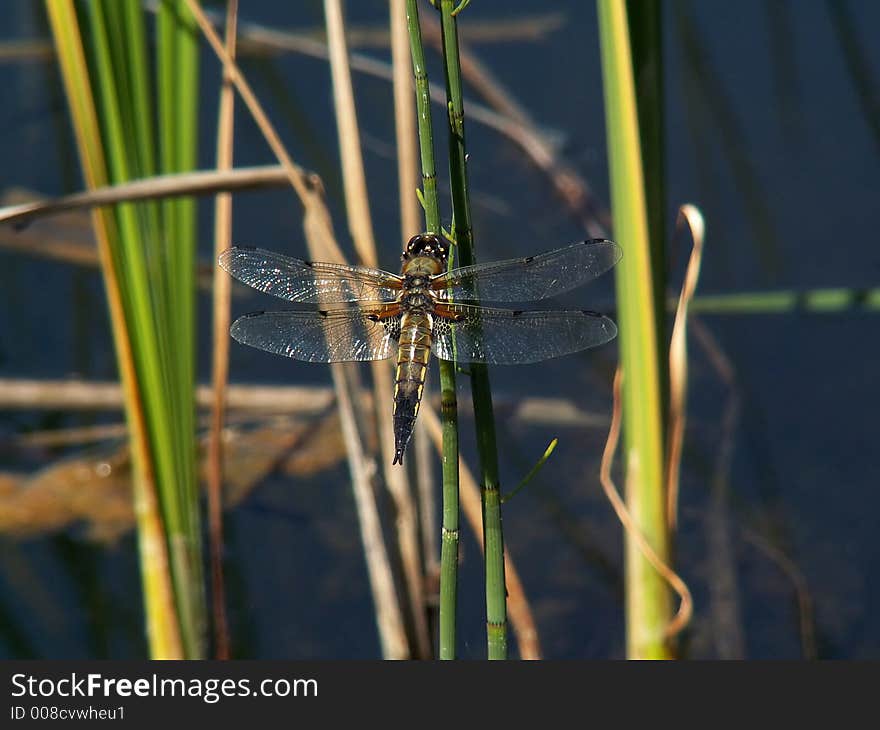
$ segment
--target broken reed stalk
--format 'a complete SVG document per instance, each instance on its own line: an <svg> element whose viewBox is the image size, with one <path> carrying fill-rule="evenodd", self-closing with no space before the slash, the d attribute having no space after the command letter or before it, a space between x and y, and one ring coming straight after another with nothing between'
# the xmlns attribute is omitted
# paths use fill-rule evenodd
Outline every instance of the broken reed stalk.
<svg viewBox="0 0 880 730"><path fill-rule="evenodd" d="M71 210L184 195L205 195L226 191L268 188L289 185L289 176L281 165L266 165L224 170L216 169L162 174L101 187L58 197L0 207L0 222L14 224L19 227L24 227L34 218L54 215ZM302 171L308 177L314 173Z"/></svg>

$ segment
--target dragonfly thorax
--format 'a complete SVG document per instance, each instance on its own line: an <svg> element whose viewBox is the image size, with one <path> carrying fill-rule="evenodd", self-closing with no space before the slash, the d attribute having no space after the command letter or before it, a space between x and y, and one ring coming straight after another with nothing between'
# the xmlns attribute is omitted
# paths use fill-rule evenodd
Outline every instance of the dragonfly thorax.
<svg viewBox="0 0 880 730"><path fill-rule="evenodd" d="M404 278L404 286L423 286L427 284L427 279L431 276L436 275L444 271L444 264L443 259L432 256L420 255L410 258L405 258L402 267L402 274Z"/></svg>
<svg viewBox="0 0 880 730"><path fill-rule="evenodd" d="M399 299L401 306L411 311L433 311L434 301L433 292L430 287L430 277L442 271L442 263L436 258L429 256L418 256L405 262L403 269L403 285L401 295Z"/></svg>
<svg viewBox="0 0 880 730"><path fill-rule="evenodd" d="M412 291L407 291L401 296L400 301L401 306L406 309L411 311L416 310L429 311L433 310L434 300L432 296L424 289Z"/></svg>
<svg viewBox="0 0 880 730"><path fill-rule="evenodd" d="M411 274L406 276L404 280L404 288L408 290L422 290L428 285L428 277L420 273L417 274Z"/></svg>

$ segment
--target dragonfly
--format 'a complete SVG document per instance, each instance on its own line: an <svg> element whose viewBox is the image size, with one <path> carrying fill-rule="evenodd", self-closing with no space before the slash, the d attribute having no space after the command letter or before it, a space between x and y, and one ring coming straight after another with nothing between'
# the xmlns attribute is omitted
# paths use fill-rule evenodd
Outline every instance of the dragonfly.
<svg viewBox="0 0 880 730"><path fill-rule="evenodd" d="M420 407L430 355L453 362L499 365L535 363L608 343L618 331L612 319L592 310L527 310L481 306L480 302L534 302L558 295L594 279L612 268L622 256L619 245L607 239L592 239L533 256L475 264L447 270L451 242L433 232L413 235L404 248L400 275L375 268L302 260L259 248L233 247L219 255L219 265L236 279L257 290L297 304L319 305L317 309L254 312L238 318L231 326L230 335L240 343L302 361L320 363L380 360L397 357L392 419L396 446L392 464L401 464Z"/></svg>

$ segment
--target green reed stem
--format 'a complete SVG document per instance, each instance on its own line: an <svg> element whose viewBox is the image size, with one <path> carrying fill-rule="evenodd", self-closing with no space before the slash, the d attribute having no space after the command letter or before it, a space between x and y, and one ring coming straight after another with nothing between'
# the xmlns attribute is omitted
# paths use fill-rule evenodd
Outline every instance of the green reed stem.
<svg viewBox="0 0 880 730"><path fill-rule="evenodd" d="M626 253L615 270L620 338L620 355L623 372L623 415L627 505L637 528L664 562L669 561L669 540L665 510L663 392L658 338L655 289L664 283L656 279L650 235L628 19L625 0L597 0L598 7L612 208L615 225L615 237ZM671 614L670 593L667 584L644 556L636 541L629 532L625 533L627 653L630 658L666 658L670 656L665 633Z"/></svg>
<svg viewBox="0 0 880 730"><path fill-rule="evenodd" d="M439 632L439 658L445 660L454 659L456 654L457 579L459 551L459 481L458 454L459 450L456 385L454 362L439 360L441 399L442 453L442 515ZM441 230L434 153L430 94L420 30L416 0L407 0L406 10L415 81L419 139L422 170L422 193L427 231L440 234ZM454 255L450 251L449 266L453 265Z"/></svg>
<svg viewBox="0 0 880 730"><path fill-rule="evenodd" d="M131 281L135 271L125 260L126 249L122 241L122 217L115 211L105 208L93 212L97 247L99 251L121 381L125 395L125 411L129 428L132 460L134 509L138 527L138 539L148 643L151 657L159 659L177 659L185 657L181 637L184 632L177 609L169 566L167 534L162 513L156 451L151 437L152 406L148 389L152 371L144 369L144 351L149 348L148 334L139 330L144 309L135 305L137 282ZM112 74L107 47L96 48L103 35L100 15L91 46L91 65L87 61L74 0L47 0L46 5L87 186L92 189L108 185L109 133L101 129L93 91L93 76ZM115 116L117 108L111 105L103 110ZM127 68L132 73L138 73L136 64ZM103 65L102 71L94 71L97 64Z"/></svg>
<svg viewBox="0 0 880 730"><path fill-rule="evenodd" d="M652 277L655 283L654 296L655 327L660 341L668 341L666 330L666 313L664 307L666 274L666 211L665 138L662 27L663 20L662 0L626 0L630 37L645 193L645 202L651 253ZM659 380L661 387L661 413L669 413L669 375L668 358L660 357L658 363Z"/></svg>
<svg viewBox="0 0 880 730"><path fill-rule="evenodd" d="M501 521L499 470L492 399L487 366L474 363L471 367L472 391L481 474L481 489L485 551L487 630L488 659L507 659L507 643L506 591L504 570L503 537ZM454 232L460 259L459 265L466 266L476 262L468 190L462 85L457 28L456 4L451 0L441 0L440 5L444 64L447 90L449 134L450 179L454 214Z"/></svg>
<svg viewBox="0 0 880 730"><path fill-rule="evenodd" d="M822 313L829 313L849 310L858 311L880 311L880 289L874 288L864 289L841 287L804 290L806 291L786 290L759 292L742 292L714 295L703 295L694 299L690 306L691 313L719 314L767 314L800 311Z"/></svg>
<svg viewBox="0 0 880 730"><path fill-rule="evenodd" d="M194 653L203 641L205 612L201 555L201 521L197 470L193 440L195 429L194 379L195 375L195 295L196 209L193 197L180 197L166 201L163 243L167 255L166 282L172 334L177 345L169 356L178 362L179 375L171 380L175 387L171 402L176 430L175 439L180 517L179 546L171 551L180 575L189 577L187 584L194 587L182 592L183 613L190 616L199 637L188 647ZM159 117L160 166L163 173L190 171L197 166L198 72L198 39L194 19L182 0L164 0L159 11L158 66L161 83L158 97Z"/></svg>
<svg viewBox="0 0 880 730"><path fill-rule="evenodd" d="M145 420L167 546L184 651L188 658L199 658L203 652L205 613L201 552L200 499L197 476L194 399L195 297L195 213L192 199L122 204L114 208L119 234L110 249L120 273L122 302L132 338L132 351L143 400ZM188 25L192 21L181 0L164 0L157 25L159 125L153 129L154 105L143 8L135 1L95 0L82 7L89 26L90 52L102 134L111 182L117 183L154 174L158 166L164 173L191 170L195 166L197 118L195 84L197 64L197 42Z"/></svg>

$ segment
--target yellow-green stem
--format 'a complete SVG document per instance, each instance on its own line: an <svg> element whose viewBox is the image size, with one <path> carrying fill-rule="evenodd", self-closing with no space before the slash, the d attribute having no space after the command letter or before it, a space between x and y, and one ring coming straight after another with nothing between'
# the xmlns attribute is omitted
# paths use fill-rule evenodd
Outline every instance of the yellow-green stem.
<svg viewBox="0 0 880 730"><path fill-rule="evenodd" d="M620 353L623 370L624 459L627 504L637 527L664 562L669 560L663 485L664 439L657 325L655 287L661 284L654 280L647 216L638 119L625 0L597 0L605 97L607 139L615 236L625 254L616 269ZM670 617L670 599L668 586L640 552L634 539L626 535L626 603L627 655L632 658L668 658L670 654L664 633Z"/></svg>
<svg viewBox="0 0 880 730"><path fill-rule="evenodd" d="M134 504L137 526L148 640L151 657L159 659L178 659L184 657L179 616L176 609L164 524L160 510L153 456L149 440L147 417L132 332L126 311L130 304L130 295L119 270L119 233L112 212L95 210L93 217L121 380L125 396L125 406L132 450ZM46 5L67 96L86 183L90 189L105 186L109 178L103 143L75 8L72 0L48 0Z"/></svg>

